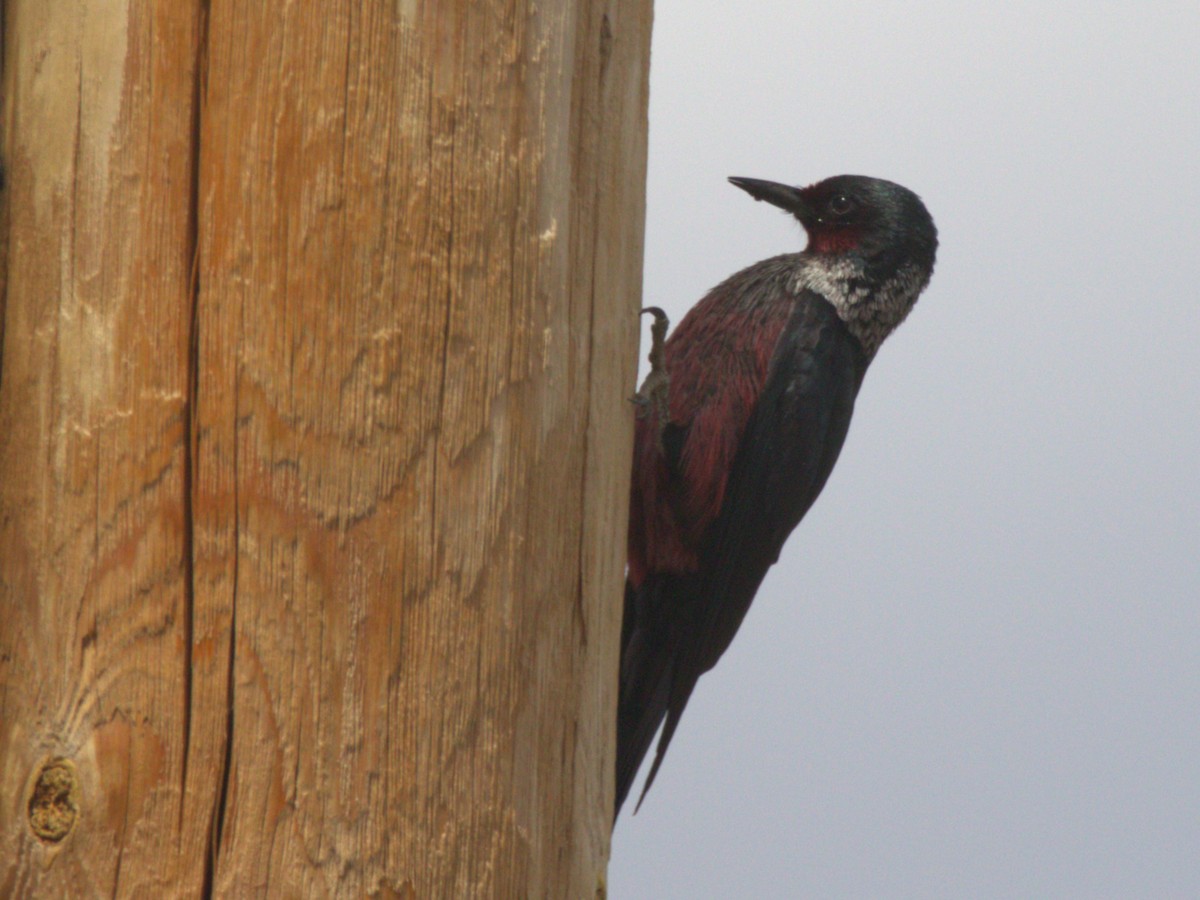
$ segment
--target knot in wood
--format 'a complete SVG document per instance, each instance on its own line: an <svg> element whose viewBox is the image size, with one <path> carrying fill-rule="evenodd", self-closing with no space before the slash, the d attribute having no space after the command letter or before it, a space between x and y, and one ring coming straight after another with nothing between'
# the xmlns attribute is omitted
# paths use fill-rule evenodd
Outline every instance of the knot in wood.
<svg viewBox="0 0 1200 900"><path fill-rule="evenodd" d="M79 785L74 765L66 759L53 759L44 764L36 780L28 805L28 814L30 827L39 840L49 843L60 843L71 831L78 817Z"/></svg>

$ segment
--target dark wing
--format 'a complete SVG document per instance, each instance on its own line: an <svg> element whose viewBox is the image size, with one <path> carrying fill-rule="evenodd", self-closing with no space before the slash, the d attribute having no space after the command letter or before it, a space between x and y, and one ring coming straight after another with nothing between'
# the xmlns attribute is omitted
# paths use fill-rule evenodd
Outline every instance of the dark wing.
<svg viewBox="0 0 1200 900"><path fill-rule="evenodd" d="M765 260L741 271L713 289L682 319L666 343L664 358L669 377L669 422L661 426L654 412L637 421L631 491L629 546L629 578L637 588L648 573L696 572L703 538L720 510L730 472L752 411L765 385L774 351L793 311L794 296L788 286L795 276L795 254Z"/></svg>
<svg viewBox="0 0 1200 900"><path fill-rule="evenodd" d="M666 344L664 358L670 381L668 422L660 423L654 411L637 421L630 500L628 573L622 629L616 777L616 811L620 808L667 712L677 642L685 632L678 625L680 613L695 608L703 538L717 517L738 449L755 405L766 383L774 350L793 313L794 297L788 286L795 275L795 255L766 260L738 272L708 293L681 321Z"/></svg>
<svg viewBox="0 0 1200 900"><path fill-rule="evenodd" d="M799 299L773 353L767 379L740 442L719 512L704 537L700 569L676 599L679 606L671 611L671 669L666 721L642 796L651 786L698 677L714 665L733 639L768 568L777 561L784 542L821 492L843 445L867 359L859 343L850 335L829 302L808 292Z"/></svg>

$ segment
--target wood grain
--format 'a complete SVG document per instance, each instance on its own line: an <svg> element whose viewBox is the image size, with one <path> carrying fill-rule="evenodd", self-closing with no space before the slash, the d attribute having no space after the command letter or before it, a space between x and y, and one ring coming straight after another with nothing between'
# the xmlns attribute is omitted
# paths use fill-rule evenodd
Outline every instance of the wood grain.
<svg viewBox="0 0 1200 900"><path fill-rule="evenodd" d="M199 883L203 845L181 824L182 782L188 721L188 354L194 221L191 212L197 11L168 2L47 3L13 1L4 8L4 214L8 222L0 406L0 896L73 896ZM66 759L77 783L78 815L64 839L40 841L31 827L31 801L57 759Z"/></svg>
<svg viewBox="0 0 1200 900"><path fill-rule="evenodd" d="M640 286L650 2L330 1L315 7L279 0L10 2L4 13L5 258L0 407L0 896L594 896L602 890L610 830L617 641Z"/></svg>

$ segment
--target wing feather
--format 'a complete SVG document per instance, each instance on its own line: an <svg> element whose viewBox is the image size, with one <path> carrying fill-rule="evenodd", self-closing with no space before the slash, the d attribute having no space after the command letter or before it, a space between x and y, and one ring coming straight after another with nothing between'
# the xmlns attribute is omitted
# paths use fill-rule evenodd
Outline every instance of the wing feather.
<svg viewBox="0 0 1200 900"><path fill-rule="evenodd" d="M677 410L691 415L678 469L654 474L671 478L683 511L704 518L702 534L690 544L696 564L683 572L657 573L652 590L627 595L627 614L638 617L622 654L621 720L638 719L637 740L620 739L618 751L618 810L660 721L666 719L642 797L653 782L698 677L714 665L733 639L767 570L777 560L784 542L820 493L841 450L868 359L827 301L808 291L798 297L787 295L787 324L775 329L763 374L752 402L746 403L739 388L717 387L695 403L695 395L680 397L675 392L695 387L695 383L678 385L672 370L672 421ZM733 372L741 385L754 384L752 372ZM639 684L639 675L653 672L653 685ZM651 701L632 715L637 700ZM710 515L704 515L716 494L716 504Z"/></svg>

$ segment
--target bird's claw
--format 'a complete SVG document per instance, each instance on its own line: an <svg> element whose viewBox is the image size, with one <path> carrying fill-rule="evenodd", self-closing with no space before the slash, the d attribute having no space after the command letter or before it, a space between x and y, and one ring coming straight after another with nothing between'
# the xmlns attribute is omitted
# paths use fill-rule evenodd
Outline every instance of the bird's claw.
<svg viewBox="0 0 1200 900"><path fill-rule="evenodd" d="M648 307L641 310L641 314L650 314L655 318L651 328L651 346L648 356L650 370L638 391L630 400L637 408L636 414L639 419L644 419L653 412L657 417L658 434L660 445L662 432L669 419L669 394L670 378L664 363L666 333L669 327L669 318L660 307Z"/></svg>

